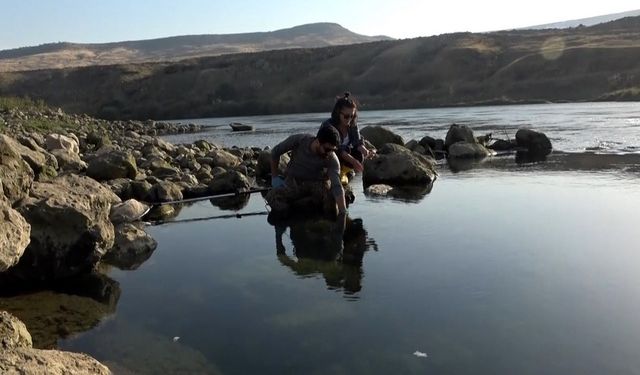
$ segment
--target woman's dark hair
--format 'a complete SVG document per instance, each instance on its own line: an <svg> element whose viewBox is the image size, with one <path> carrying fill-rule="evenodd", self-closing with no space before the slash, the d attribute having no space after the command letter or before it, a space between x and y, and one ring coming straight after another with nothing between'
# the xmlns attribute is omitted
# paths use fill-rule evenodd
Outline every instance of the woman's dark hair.
<svg viewBox="0 0 640 375"><path fill-rule="evenodd" d="M340 123L340 112L343 108L356 109L354 116L351 121L354 125L357 118L357 103L355 99L351 96L349 92L345 92L343 97L338 97L334 106L331 116L331 120L332 124L336 125Z"/></svg>

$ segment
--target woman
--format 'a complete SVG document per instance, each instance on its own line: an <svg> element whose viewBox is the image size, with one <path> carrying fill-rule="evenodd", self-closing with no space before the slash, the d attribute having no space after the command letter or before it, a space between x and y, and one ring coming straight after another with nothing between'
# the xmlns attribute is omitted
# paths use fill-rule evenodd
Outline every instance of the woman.
<svg viewBox="0 0 640 375"><path fill-rule="evenodd" d="M330 118L322 123L321 127L332 126L338 130L341 138L341 143L338 149L337 153L341 166L341 172L348 172L351 170L362 172L363 168L362 163L364 159L368 159L374 155L375 151L367 149L364 144L364 140L361 136L357 124L357 108L356 101L351 97L349 92L346 92L343 97L337 99Z"/></svg>

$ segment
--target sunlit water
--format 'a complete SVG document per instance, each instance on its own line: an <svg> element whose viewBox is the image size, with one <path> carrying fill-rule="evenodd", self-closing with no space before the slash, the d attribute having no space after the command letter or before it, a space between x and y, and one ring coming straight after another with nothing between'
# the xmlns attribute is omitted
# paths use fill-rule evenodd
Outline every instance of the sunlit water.
<svg viewBox="0 0 640 375"><path fill-rule="evenodd" d="M559 155L539 164L516 164L512 156L492 159L455 174L444 163L438 166L440 176L431 190L403 199L365 197L359 175L352 182L356 196L343 237L336 235L336 222L297 220L286 227L279 252L276 228L267 221L263 197L255 193L239 213L258 213L238 218L214 218L229 213L205 201L184 208L174 222L146 228L159 244L151 258L134 271L107 270L108 276L119 283L120 296L114 309L94 328L57 341L61 349L86 352L110 366L116 373L253 374L637 374L640 370L640 254L639 250L640 170L634 159L613 157L594 164ZM252 119L252 123L272 130L261 143L259 133L238 135L214 127L210 135L223 134L224 144L266 145L304 127L314 130L322 115L295 115ZM444 136L445 123L513 123L499 116L501 108L510 118L523 117L527 107L492 107L442 110L439 123L425 133ZM555 112L549 119L564 116L553 106L531 106L531 124L555 139L570 139L558 118L552 126L537 118L540 113ZM566 105L577 115L598 106L615 106L604 118L626 118L613 127L620 136L623 122L634 117L635 104ZM606 132L596 126L592 132L574 130L582 141L565 141L563 150L575 151ZM619 150L639 144L637 128L628 127L628 137L603 137L622 144ZM394 118L398 112L404 122L411 111L368 112L361 117ZM417 137L417 125L395 125L395 130L408 137ZM286 126L275 118L307 117L304 124ZM209 220L187 221L212 216Z"/></svg>
<svg viewBox="0 0 640 375"><path fill-rule="evenodd" d="M530 128L545 132L553 143L554 149L568 152L591 151L614 153L640 152L640 102L624 103L588 103L498 106L450 108L373 111L359 111L359 128L369 125L383 125L403 137L405 142L414 139L418 140L426 135L443 139L452 123L468 125L480 136L490 132L494 138L513 139L517 130L522 127ZM201 124L206 127L204 133L171 136L165 138L175 143L190 142L203 138L212 140L228 147L273 146L289 134L304 132L315 133L320 123L328 118L328 113L219 118L185 120L180 122ZM255 126L255 131L251 133L232 132L229 125L232 121Z"/></svg>

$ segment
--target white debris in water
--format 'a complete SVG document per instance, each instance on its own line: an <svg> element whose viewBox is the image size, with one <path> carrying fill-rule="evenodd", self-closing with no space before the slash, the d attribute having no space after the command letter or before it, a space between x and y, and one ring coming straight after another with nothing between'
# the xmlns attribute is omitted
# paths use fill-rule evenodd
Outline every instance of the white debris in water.
<svg viewBox="0 0 640 375"><path fill-rule="evenodd" d="M417 357L424 358L428 357L426 353L422 352L416 350L413 354L413 355Z"/></svg>
<svg viewBox="0 0 640 375"><path fill-rule="evenodd" d="M174 338L173 336L173 342L177 342L180 338L179 336L175 336Z"/></svg>

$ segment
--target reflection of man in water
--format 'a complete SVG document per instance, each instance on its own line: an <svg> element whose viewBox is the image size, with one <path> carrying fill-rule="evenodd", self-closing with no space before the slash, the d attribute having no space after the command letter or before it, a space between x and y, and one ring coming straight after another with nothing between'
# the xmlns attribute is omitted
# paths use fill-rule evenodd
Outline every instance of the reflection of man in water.
<svg viewBox="0 0 640 375"><path fill-rule="evenodd" d="M338 216L336 221L315 218L309 219L291 220L285 223L279 223L275 225L277 254L280 262L291 269L299 276L308 277L318 274L322 274L328 287L333 290L343 288L346 294L354 294L361 290L362 272L362 259L369 244L366 239L367 234L360 219L350 219L343 213ZM290 229L290 237L294 247L293 252L295 257L287 256L282 237L288 225Z"/></svg>

